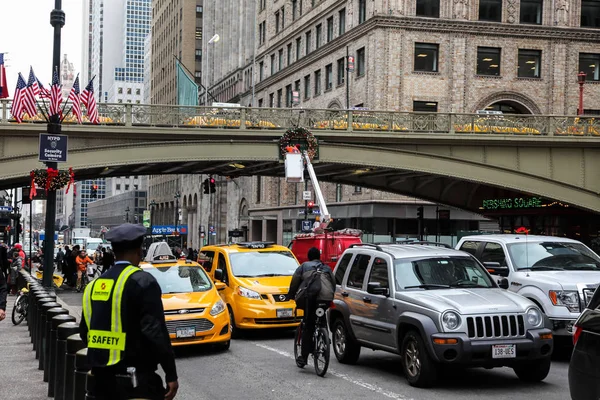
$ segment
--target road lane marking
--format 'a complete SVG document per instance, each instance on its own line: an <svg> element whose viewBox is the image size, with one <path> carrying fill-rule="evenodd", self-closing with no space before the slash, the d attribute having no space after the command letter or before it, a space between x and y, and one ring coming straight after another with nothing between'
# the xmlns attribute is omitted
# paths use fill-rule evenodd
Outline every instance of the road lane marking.
<svg viewBox="0 0 600 400"><path fill-rule="evenodd" d="M412 398L407 398L402 395L384 389L375 385L356 379L332 369L333 368L329 368L328 373L344 380L392 399L399 400L415 400ZM255 342L251 342L255 345L264 349L271 351L288 358L295 359L294 355L290 353L264 344ZM312 361L308 360L310 365L312 365Z"/></svg>

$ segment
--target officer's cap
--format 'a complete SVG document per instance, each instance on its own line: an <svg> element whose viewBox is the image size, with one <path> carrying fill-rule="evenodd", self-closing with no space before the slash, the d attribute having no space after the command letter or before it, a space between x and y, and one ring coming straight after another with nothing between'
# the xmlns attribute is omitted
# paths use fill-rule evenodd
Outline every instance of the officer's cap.
<svg viewBox="0 0 600 400"><path fill-rule="evenodd" d="M147 231L142 225L126 223L111 229L106 233L105 238L113 244L133 244L146 235Z"/></svg>

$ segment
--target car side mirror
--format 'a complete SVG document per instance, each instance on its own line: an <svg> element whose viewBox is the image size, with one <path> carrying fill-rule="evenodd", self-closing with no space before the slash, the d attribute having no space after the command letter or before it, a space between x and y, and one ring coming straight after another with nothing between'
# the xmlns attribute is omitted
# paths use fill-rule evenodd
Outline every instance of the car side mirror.
<svg viewBox="0 0 600 400"><path fill-rule="evenodd" d="M375 295L380 295L389 296L389 290L390 289L381 287L381 283L377 282L369 282L367 285L367 293Z"/></svg>
<svg viewBox="0 0 600 400"><path fill-rule="evenodd" d="M508 279L504 278L498 281L498 283L499 287L503 289L508 289L509 287L509 283Z"/></svg>
<svg viewBox="0 0 600 400"><path fill-rule="evenodd" d="M223 271L220 269L216 269L214 273L214 277L215 281L222 281L223 279Z"/></svg>
<svg viewBox="0 0 600 400"><path fill-rule="evenodd" d="M490 274L496 275L503 276L505 277L509 275L509 270L508 266L501 266L499 262L484 262L483 264L484 266Z"/></svg>
<svg viewBox="0 0 600 400"><path fill-rule="evenodd" d="M218 291L224 290L227 286L225 283L221 282L215 282L215 286Z"/></svg>

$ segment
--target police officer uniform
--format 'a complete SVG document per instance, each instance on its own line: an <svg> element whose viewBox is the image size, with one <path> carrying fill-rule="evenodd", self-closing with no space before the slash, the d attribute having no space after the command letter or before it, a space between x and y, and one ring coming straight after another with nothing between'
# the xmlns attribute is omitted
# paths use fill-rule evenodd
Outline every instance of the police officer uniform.
<svg viewBox="0 0 600 400"><path fill-rule="evenodd" d="M133 398L156 399L164 399L166 391L160 376L156 374L158 363L163 368L167 382L177 382L177 375L175 361L165 321L160 288L155 278L135 265L117 258L113 267L87 286L83 298L83 317L80 324L80 334L88 348L88 360L91 366L92 382L88 390L97 399L128 399ZM142 225L124 224L109 231L105 238L112 243L114 248L139 249L141 258L142 239L146 234L146 229Z"/></svg>

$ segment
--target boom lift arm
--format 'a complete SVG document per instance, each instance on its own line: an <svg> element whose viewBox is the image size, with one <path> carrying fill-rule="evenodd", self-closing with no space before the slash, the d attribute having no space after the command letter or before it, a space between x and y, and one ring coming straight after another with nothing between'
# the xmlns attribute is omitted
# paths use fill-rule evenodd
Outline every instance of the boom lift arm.
<svg viewBox="0 0 600 400"><path fill-rule="evenodd" d="M330 222L331 221L331 217L328 211L326 203L324 198L317 178L309 157L307 151L301 152L307 170L315 191L319 205L321 213L321 223L317 229L320 230L325 230Z"/></svg>

